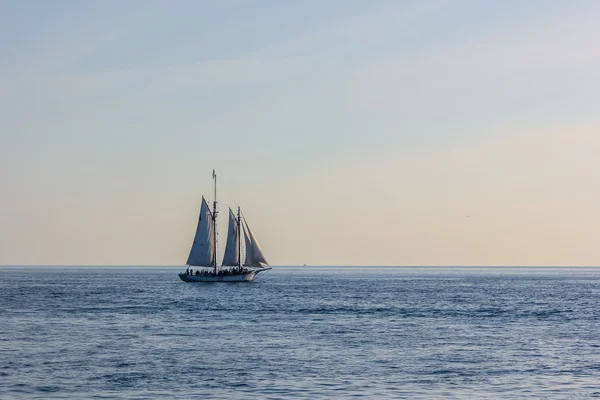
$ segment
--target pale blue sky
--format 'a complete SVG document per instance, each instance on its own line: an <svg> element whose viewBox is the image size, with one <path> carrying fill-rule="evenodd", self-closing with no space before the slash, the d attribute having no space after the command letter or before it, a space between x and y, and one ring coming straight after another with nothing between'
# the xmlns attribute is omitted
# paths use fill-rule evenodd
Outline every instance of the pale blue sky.
<svg viewBox="0 0 600 400"><path fill-rule="evenodd" d="M0 177L4 190L0 200L0 264L182 264L187 256L201 195L211 193L210 172L216 167L227 189L241 205L272 264L505 265L600 265L600 249L592 239L600 236L600 112L600 28L600 3L593 1L327 1L240 1L186 1L0 1ZM222 191L223 206L234 202Z"/></svg>

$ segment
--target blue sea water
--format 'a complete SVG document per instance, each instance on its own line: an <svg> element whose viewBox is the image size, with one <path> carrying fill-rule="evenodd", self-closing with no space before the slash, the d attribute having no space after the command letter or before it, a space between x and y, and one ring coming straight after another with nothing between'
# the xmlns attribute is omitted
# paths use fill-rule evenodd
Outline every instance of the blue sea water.
<svg viewBox="0 0 600 400"><path fill-rule="evenodd" d="M125 399L339 399L355 398L566 399L600 397L600 268L316 268L276 268L253 283L182 283L175 274L182 268L134 267L4 267L0 269L0 399L120 398Z"/></svg>

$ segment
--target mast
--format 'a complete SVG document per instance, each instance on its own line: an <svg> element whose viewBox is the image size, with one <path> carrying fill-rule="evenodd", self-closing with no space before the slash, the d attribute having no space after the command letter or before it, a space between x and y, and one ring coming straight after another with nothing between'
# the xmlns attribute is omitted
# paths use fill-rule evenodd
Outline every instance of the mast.
<svg viewBox="0 0 600 400"><path fill-rule="evenodd" d="M213 258L212 262L214 269L215 274L217 270L217 222L217 212L218 214L217 207L217 176L213 168L214 190L213 212L212 216L213 226L213 239L214 247Z"/></svg>
<svg viewBox="0 0 600 400"><path fill-rule="evenodd" d="M241 221L240 216L240 208L238 205L237 222L238 244L238 265L241 271L242 262L241 257L241 229L240 231L241 226L240 221Z"/></svg>

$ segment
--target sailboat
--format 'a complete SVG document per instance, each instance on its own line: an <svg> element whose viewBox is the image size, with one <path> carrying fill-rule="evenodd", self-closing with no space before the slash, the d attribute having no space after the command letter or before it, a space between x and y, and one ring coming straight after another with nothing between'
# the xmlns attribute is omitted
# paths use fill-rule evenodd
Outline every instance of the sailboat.
<svg viewBox="0 0 600 400"><path fill-rule="evenodd" d="M203 195L202 199L199 218L195 235L188 259L186 271L178 274L181 280L187 282L252 282L259 273L271 269L256 238L250 229L238 206L236 216L229 207L229 215L228 230L223 259L220 266L217 261L217 175L213 169L214 191L214 198L212 211Z"/></svg>

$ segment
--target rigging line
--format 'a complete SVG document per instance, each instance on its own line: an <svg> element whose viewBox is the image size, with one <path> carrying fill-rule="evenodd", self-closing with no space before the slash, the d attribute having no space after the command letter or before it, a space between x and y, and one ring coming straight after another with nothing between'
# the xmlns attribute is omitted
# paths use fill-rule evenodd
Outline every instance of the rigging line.
<svg viewBox="0 0 600 400"><path fill-rule="evenodd" d="M246 220L243 211L240 210L241 217L246 228L243 229L248 229L249 231L249 228Z"/></svg>
<svg viewBox="0 0 600 400"><path fill-rule="evenodd" d="M234 202L235 206L239 206L239 205L235 200L231 194L227 189L223 183L222 184L223 179L221 177L221 188L225 190L225 191L229 196L233 202Z"/></svg>
<svg viewBox="0 0 600 400"><path fill-rule="evenodd" d="M235 199L233 197L228 190L224 187L223 188L227 193L236 206L239 206Z"/></svg>

